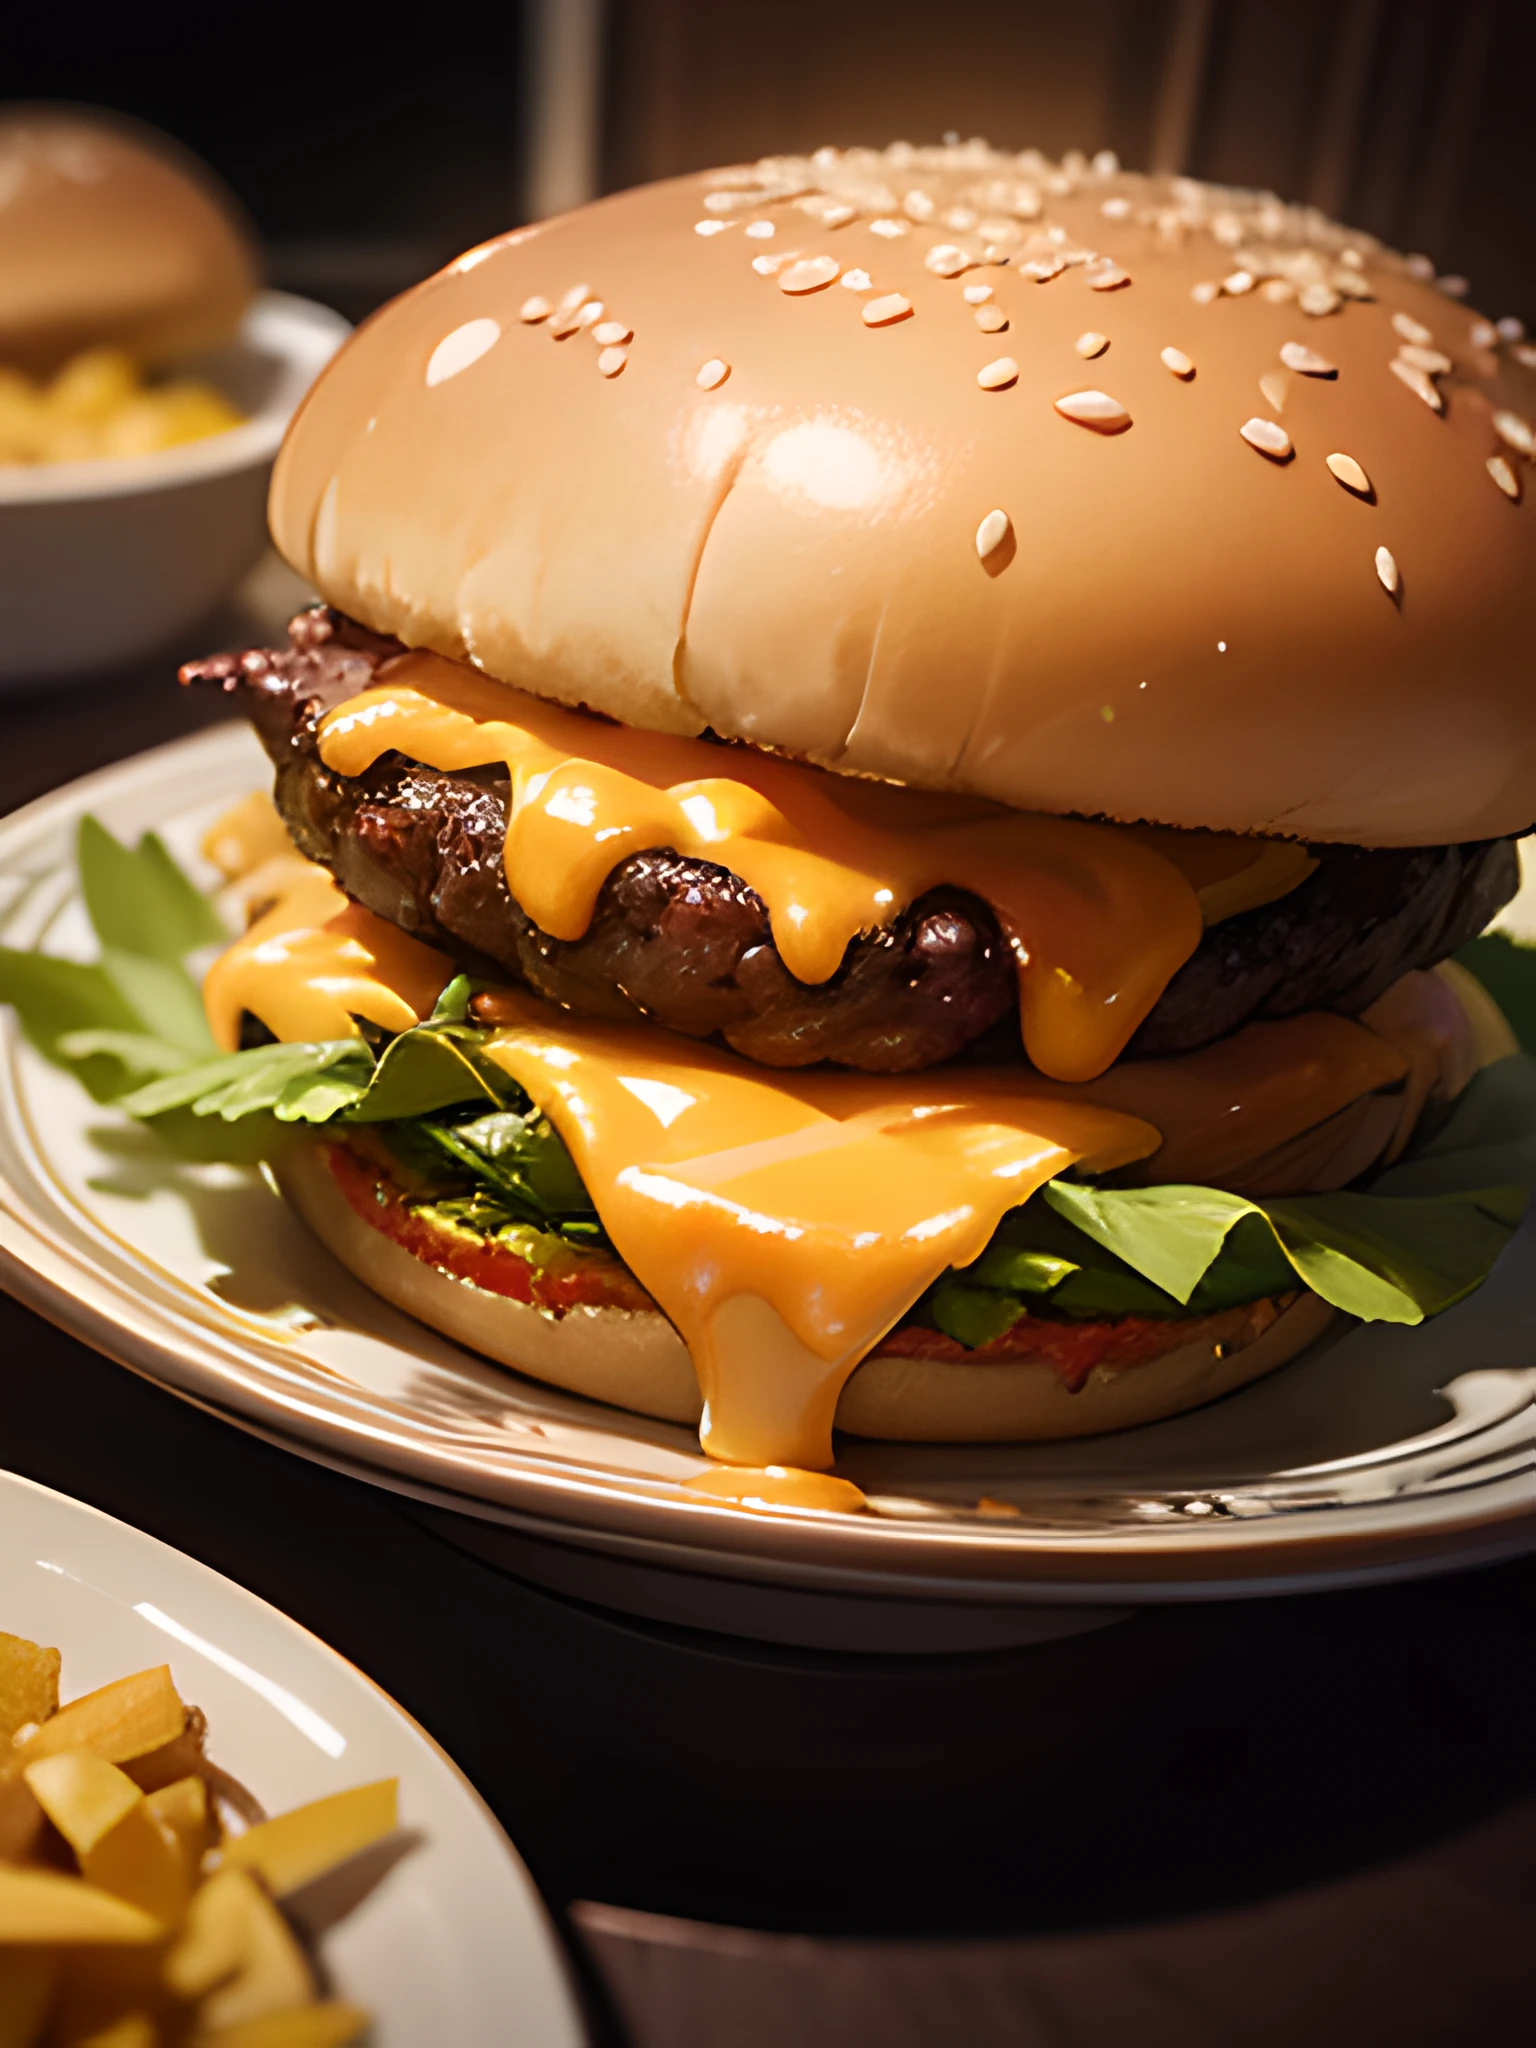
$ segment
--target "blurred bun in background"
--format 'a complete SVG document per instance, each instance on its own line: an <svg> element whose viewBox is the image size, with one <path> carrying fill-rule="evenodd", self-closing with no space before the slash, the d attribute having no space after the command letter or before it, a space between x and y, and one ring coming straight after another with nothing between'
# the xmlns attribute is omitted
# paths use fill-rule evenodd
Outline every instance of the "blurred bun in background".
<svg viewBox="0 0 1536 2048"><path fill-rule="evenodd" d="M155 131L67 107L0 107L0 362L35 376L49 376L78 352L104 344L122 349L146 368L158 368L218 346L232 338L258 283L255 250L232 199L196 161Z"/></svg>

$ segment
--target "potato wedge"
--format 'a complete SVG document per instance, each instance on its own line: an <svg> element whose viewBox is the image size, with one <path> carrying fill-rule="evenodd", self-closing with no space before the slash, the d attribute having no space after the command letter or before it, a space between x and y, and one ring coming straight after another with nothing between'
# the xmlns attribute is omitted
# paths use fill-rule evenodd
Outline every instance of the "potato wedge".
<svg viewBox="0 0 1536 2048"><path fill-rule="evenodd" d="M55 1752L23 1766L26 1785L77 1857L83 1858L143 1800L143 1794L124 1773L89 1749L79 1748Z"/></svg>
<svg viewBox="0 0 1536 2048"><path fill-rule="evenodd" d="M169 1667L162 1665L119 1680L69 1703L40 1725L19 1748L26 1763L68 1748L87 1748L108 1762L120 1764L160 1748L184 1732L189 1713L175 1690Z"/></svg>
<svg viewBox="0 0 1536 2048"><path fill-rule="evenodd" d="M265 2017L312 2001L316 1987L307 1960L286 1922L256 1880L246 1870L230 1869L218 1872L194 1894L183 1928L165 1961L166 1983L182 1998L203 2001L199 2016L207 2031Z"/></svg>
<svg viewBox="0 0 1536 2048"><path fill-rule="evenodd" d="M398 1780L390 1779L351 1788L284 1813L227 1842L221 1853L221 1868L241 1868L256 1871L274 1897L283 1898L395 1831L398 1825Z"/></svg>
<svg viewBox="0 0 1536 2048"><path fill-rule="evenodd" d="M212 2033L199 2033L193 2037L193 2048L343 2048L361 2035L368 2023L368 2014L358 2007L339 2002L327 2001L227 2027Z"/></svg>
<svg viewBox="0 0 1536 2048"><path fill-rule="evenodd" d="M45 1648L20 1637L0 1632L0 1735L10 1740L25 1724L44 1721L57 1712L61 1655L57 1649Z"/></svg>
<svg viewBox="0 0 1536 2048"><path fill-rule="evenodd" d="M143 1943L164 1938L164 1925L142 1910L77 1878L46 1870L0 1866L0 1944Z"/></svg>

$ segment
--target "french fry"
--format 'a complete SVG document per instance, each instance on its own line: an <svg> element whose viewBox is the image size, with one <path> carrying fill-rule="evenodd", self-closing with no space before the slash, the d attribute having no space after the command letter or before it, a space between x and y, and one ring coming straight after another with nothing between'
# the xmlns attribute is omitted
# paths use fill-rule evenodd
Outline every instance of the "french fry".
<svg viewBox="0 0 1536 2048"><path fill-rule="evenodd" d="M198 1881L204 1856L209 1846L212 1832L206 1785L201 1777L192 1776L180 1780L147 1795L145 1803L147 1809L175 1844L187 1876L189 1890Z"/></svg>
<svg viewBox="0 0 1536 2048"><path fill-rule="evenodd" d="M24 1767L23 1776L32 1794L79 1859L85 1857L145 1796L125 1774L87 1748L76 1748L44 1756Z"/></svg>
<svg viewBox="0 0 1536 2048"><path fill-rule="evenodd" d="M8 1758L0 1767L0 1864L22 1861L34 1851L44 1820L42 1811L26 1782L20 1764L13 1758Z"/></svg>
<svg viewBox="0 0 1536 2048"><path fill-rule="evenodd" d="M327 2001L194 2036L194 2048L341 2048L357 2039L368 2024L368 2014L358 2007L339 2002Z"/></svg>
<svg viewBox="0 0 1536 2048"><path fill-rule="evenodd" d="M326 1873L355 1854L390 1835L398 1826L398 1781L391 1779L355 1787L292 1810L248 1830L223 1846L220 1868L242 1868L257 1872L273 1895L280 1899Z"/></svg>
<svg viewBox="0 0 1536 2048"><path fill-rule="evenodd" d="M315 1986L311 1970L294 1935L260 1885L245 1871L230 1868L217 1873L194 1894L182 1931L166 1959L165 1975L168 1986L185 1999L201 2000L200 2019L208 2031L266 2017L313 2001Z"/></svg>
<svg viewBox="0 0 1536 2048"><path fill-rule="evenodd" d="M43 1869L0 1866L0 1944L148 1943L164 1937L163 1924L138 1908L75 1877Z"/></svg>
<svg viewBox="0 0 1536 2048"><path fill-rule="evenodd" d="M141 1909L169 1927L180 1922L194 1891L194 1879L175 1836L160 1825L141 1795L140 1802L79 1861L85 1880Z"/></svg>
<svg viewBox="0 0 1536 2048"><path fill-rule="evenodd" d="M158 2048L163 2037L155 2021L146 2014L129 2014L79 2040L77 2048Z"/></svg>
<svg viewBox="0 0 1536 2048"><path fill-rule="evenodd" d="M57 1712L61 1658L58 1649L42 1647L23 1638L0 1632L0 1736L10 1739L27 1723L41 1723Z"/></svg>
<svg viewBox="0 0 1536 2048"><path fill-rule="evenodd" d="M158 1666L114 1682L69 1703L41 1725L19 1746L26 1763L68 1748L87 1748L108 1762L120 1764L159 1749L183 1733L187 1722L187 1709L177 1695L168 1666Z"/></svg>

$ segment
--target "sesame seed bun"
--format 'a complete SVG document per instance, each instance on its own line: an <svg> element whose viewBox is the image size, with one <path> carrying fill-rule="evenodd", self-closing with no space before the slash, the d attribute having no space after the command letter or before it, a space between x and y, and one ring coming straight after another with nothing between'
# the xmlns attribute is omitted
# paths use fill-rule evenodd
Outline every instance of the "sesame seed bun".
<svg viewBox="0 0 1536 2048"><path fill-rule="evenodd" d="M1308 1292L1282 1306L1260 1304L1190 1328L1192 1340L1149 1360L1116 1371L1096 1367L1074 1392L1051 1365L1036 1359L1001 1357L975 1361L877 1354L862 1361L843 1390L835 1418L838 1429L864 1437L937 1442L1027 1441L1090 1435L1162 1419L1232 1391L1294 1357L1320 1334L1334 1312ZM671 1323L660 1312L599 1307L568 1308L559 1318L440 1270L360 1217L325 1164L325 1138L297 1142L274 1166L282 1192L329 1250L369 1288L413 1317L472 1350L565 1391L663 1420L695 1427L703 1412L691 1356Z"/></svg>
<svg viewBox="0 0 1536 2048"><path fill-rule="evenodd" d="M477 249L378 314L333 360L294 425L273 479L272 527L290 562L351 616L531 689L647 728L734 736L850 771L977 793L1023 808L1377 845L1442 843L1522 831L1536 815L1536 704L1529 687L1527 596L1536 568L1529 486L1536 378L1489 326L1376 242L1271 199L969 146L834 153L679 179L614 197Z"/></svg>
<svg viewBox="0 0 1536 2048"><path fill-rule="evenodd" d="M229 200L199 163L155 132L68 108L0 106L0 363L47 375L78 350L98 345L122 346L146 366L157 367L219 345L233 334L256 282L254 253Z"/></svg>

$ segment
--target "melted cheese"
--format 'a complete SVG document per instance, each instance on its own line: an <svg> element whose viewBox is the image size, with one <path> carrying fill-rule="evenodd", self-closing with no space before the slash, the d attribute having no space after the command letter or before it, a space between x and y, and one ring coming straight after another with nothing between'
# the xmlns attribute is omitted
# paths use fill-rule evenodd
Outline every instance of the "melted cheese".
<svg viewBox="0 0 1536 2048"><path fill-rule="evenodd" d="M536 925L559 940L578 940L588 928L600 889L612 869L632 854L664 846L729 867L757 892L768 908L776 946L790 973L809 985L830 979L856 935L890 924L923 892L948 883L990 903L1016 955L1023 1041L1035 1067L1059 1080L1085 1080L1110 1066L1200 938L1203 918L1195 887L1162 848L1112 828L844 777L740 749L608 724L487 680L437 656L413 653L390 664L386 681L333 710L320 727L319 754L333 772L355 777L391 748L444 772L504 762L512 785L504 857L510 891Z"/></svg>
<svg viewBox="0 0 1536 2048"><path fill-rule="evenodd" d="M522 1086L562 1133L619 1254L675 1322L693 1357L706 1406L700 1439L712 1454L743 1465L828 1465L833 1414L848 1374L935 1278L978 1257L1004 1213L1072 1164L1103 1172L1154 1152L1160 1135L1148 1122L1087 1102L1018 1070L937 1069L920 1076L881 1077L814 1070L784 1076L642 1027L572 1025L527 997L519 1023L494 1034L485 1052Z"/></svg>
<svg viewBox="0 0 1536 2048"><path fill-rule="evenodd" d="M451 961L351 902L322 869L302 862L282 876L282 894L213 964L203 984L203 1002L216 1043L227 1052L238 1048L242 1012L250 1011L283 1042L323 1041L358 1035L358 1017L398 1033L426 1017L455 971Z"/></svg>
<svg viewBox="0 0 1536 2048"><path fill-rule="evenodd" d="M1349 1020L1320 1013L1248 1028L1198 1054L1122 1064L1088 1084L1064 1085L1016 1068L948 1067L896 1078L825 1070L773 1071L649 1027L578 1021L511 990L486 1051L549 1116L568 1146L614 1246L688 1342L707 1404L701 1440L712 1455L754 1470L720 1483L724 1496L754 1503L838 1506L771 1468L827 1466L836 1400L851 1371L941 1272L976 1258L1004 1214L1074 1163L1096 1173L1133 1165L1141 1178L1242 1186L1244 1167L1409 1073L1409 1054ZM357 1014L396 1030L428 1015L452 968L449 961L345 900L326 876L312 869L214 965L204 993L220 1043L231 1044L247 1007L286 1041L343 1035Z"/></svg>

